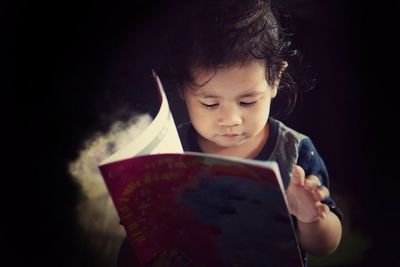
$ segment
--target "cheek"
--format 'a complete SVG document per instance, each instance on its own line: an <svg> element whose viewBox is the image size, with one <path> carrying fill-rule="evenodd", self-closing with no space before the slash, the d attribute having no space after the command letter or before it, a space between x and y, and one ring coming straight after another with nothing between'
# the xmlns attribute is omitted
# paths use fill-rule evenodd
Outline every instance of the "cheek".
<svg viewBox="0 0 400 267"><path fill-rule="evenodd" d="M268 118L267 113L268 112L257 112L259 113L254 113L249 116L248 123L248 127L256 131L263 127L267 121Z"/></svg>
<svg viewBox="0 0 400 267"><path fill-rule="evenodd" d="M194 101L190 99L186 99L185 103L186 103L187 110L189 114L190 118L191 117L196 113L196 109L195 106Z"/></svg>
<svg viewBox="0 0 400 267"><path fill-rule="evenodd" d="M264 128L269 116L269 108L268 106L264 106L252 111L247 112L247 120L246 127L250 130L254 132L257 132Z"/></svg>
<svg viewBox="0 0 400 267"><path fill-rule="evenodd" d="M187 102L187 108L188 112L191 122L195 124L204 123L206 122L208 117L206 113L205 115L204 109L192 101L193 102Z"/></svg>

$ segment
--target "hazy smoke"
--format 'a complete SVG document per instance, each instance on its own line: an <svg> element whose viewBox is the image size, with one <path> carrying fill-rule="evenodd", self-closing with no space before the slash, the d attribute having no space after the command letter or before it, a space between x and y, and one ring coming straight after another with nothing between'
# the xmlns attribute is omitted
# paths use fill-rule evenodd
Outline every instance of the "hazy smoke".
<svg viewBox="0 0 400 267"><path fill-rule="evenodd" d="M121 243L125 236L125 232L123 228L119 223L119 219L112 201L98 168L98 164L106 158L130 142L144 130L150 123L152 119L149 115L137 115L127 122L116 122L107 133L103 134L97 133L85 142L85 146L80 152L78 158L69 164L69 172L81 187L84 197L77 207L77 212L79 223L85 236L84 239L98 262L98 266L115 266L117 254Z"/></svg>

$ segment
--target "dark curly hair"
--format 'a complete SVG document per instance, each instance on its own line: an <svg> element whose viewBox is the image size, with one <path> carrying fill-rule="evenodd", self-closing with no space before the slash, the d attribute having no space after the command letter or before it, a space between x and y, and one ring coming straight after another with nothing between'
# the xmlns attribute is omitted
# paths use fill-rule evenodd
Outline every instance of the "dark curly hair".
<svg viewBox="0 0 400 267"><path fill-rule="evenodd" d="M295 54L289 48L291 43L285 38L287 37L277 19L276 13L269 0L198 0L181 2L177 11L180 17L173 26L173 30L169 36L165 61L160 73L163 79L179 90L189 87L194 88L199 85L195 84L192 72L193 68L199 68L216 71L220 68L238 65L245 65L255 60L261 60L265 61L267 82L272 85L281 78L280 87L286 87L291 99L288 104L289 109L293 108L296 97L295 84L288 73L284 72L280 75L286 64L288 56Z"/></svg>

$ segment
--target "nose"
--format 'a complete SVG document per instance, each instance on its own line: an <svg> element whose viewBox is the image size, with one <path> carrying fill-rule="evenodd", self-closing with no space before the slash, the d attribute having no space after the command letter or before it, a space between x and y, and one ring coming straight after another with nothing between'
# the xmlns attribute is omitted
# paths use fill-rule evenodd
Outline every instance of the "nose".
<svg viewBox="0 0 400 267"><path fill-rule="evenodd" d="M241 115L240 110L236 107L230 105L228 106L221 107L219 114L218 120L218 124L219 126L230 127L236 126L241 124L242 123L242 119Z"/></svg>

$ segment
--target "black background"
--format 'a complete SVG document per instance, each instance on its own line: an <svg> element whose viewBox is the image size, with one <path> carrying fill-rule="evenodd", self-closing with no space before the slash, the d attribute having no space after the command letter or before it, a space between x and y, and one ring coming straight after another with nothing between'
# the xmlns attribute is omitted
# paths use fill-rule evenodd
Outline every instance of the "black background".
<svg viewBox="0 0 400 267"><path fill-rule="evenodd" d="M147 0L124 3L112 1L72 1L4 3L1 12L4 29L2 54L4 67L2 85L3 131L6 135L4 153L10 161L5 163L3 194L2 239L5 238L5 261L35 263L45 266L94 266L90 257L81 244L79 229L75 222L74 210L81 194L66 170L67 163L75 158L84 141L95 131L106 129L115 118L126 118L133 113L154 110L152 89L143 78L150 68L157 66L160 55L160 41L165 37L164 30L168 21L166 1ZM344 266L395 266L399 235L397 213L399 209L395 204L399 179L399 150L397 124L397 52L395 24L398 7L391 1L381 1L369 5L361 1L348 1L286 0L286 4L295 26L296 44L303 54L304 64L310 66L317 80L315 89L305 93L294 112L284 120L287 124L310 136L325 159L331 174L333 193L338 196L345 212L345 227L365 238L368 248L361 259L344 262ZM349 256L355 248L344 247ZM324 266L330 266L328 257Z"/></svg>

